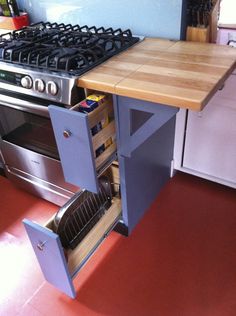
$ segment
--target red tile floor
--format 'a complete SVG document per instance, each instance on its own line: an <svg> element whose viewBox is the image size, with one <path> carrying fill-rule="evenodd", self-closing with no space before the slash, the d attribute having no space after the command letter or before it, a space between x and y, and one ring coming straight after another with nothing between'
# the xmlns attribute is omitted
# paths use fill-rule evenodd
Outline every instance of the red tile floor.
<svg viewBox="0 0 236 316"><path fill-rule="evenodd" d="M0 176L0 315L21 315L25 316L54 315L85 315L150 316L236 316L236 197L235 190L188 175L179 173L167 184L130 237L126 238L116 233L111 234L76 278L75 283L78 296L73 301L44 281L21 222L24 216L42 223L57 210L56 206L15 188L6 178Z"/></svg>

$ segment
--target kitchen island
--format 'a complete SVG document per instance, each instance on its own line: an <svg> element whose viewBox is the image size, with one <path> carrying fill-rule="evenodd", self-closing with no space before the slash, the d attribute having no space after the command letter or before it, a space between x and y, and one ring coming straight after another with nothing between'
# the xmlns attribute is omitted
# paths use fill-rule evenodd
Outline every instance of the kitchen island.
<svg viewBox="0 0 236 316"><path fill-rule="evenodd" d="M173 154L175 126L174 117L179 108L183 108L196 111L201 111L233 71L236 65L236 49L231 47L213 44L179 41L160 39L148 38L116 56L82 76L78 81L78 86L89 89L113 94L116 111L118 146L118 159L120 163L120 174L125 184L125 189L123 195L130 202L123 206L123 215L130 232L141 217L136 215L141 214L169 177ZM144 201L143 187L147 188L150 197L143 205L141 201ZM141 120L146 123L138 130L132 131L133 125L140 125ZM155 115L147 121L147 113ZM148 174L141 175L140 170L146 170ZM134 200L139 200L136 196L140 197L140 201L134 204ZM163 176L163 166L167 167ZM167 129L161 137L163 128ZM139 170L139 177L134 170ZM149 146L145 143L149 139ZM156 142L159 134L159 143ZM136 111L136 116L131 113ZM135 165L137 159L139 164Z"/></svg>
<svg viewBox="0 0 236 316"><path fill-rule="evenodd" d="M104 92L113 96L113 101L117 143L117 155L119 167L121 199L119 203L115 202L110 212L112 219L109 219L106 229L102 222L88 233L85 239L75 250L68 252L68 257L65 256L58 235L52 231L52 220L46 224L46 228L26 220L24 221L28 233L46 279L64 292L73 297L77 296L72 282L73 278L95 250L98 245L107 235L121 215L120 228L126 235L130 234L158 193L169 179L173 154L175 130L175 118L179 108L201 111L214 94L222 85L233 70L236 64L236 50L232 48L219 46L212 44L204 44L172 41L159 39L145 39L145 40L99 66L84 75L78 79L78 86L93 91ZM87 115L71 110L51 105L49 110L66 180L71 183L96 193L98 189L98 176L94 154L93 141L90 131L91 126ZM52 261L52 249L56 259ZM93 233L99 228L99 235ZM82 248L85 254L80 258ZM116 211L116 205L120 211Z"/></svg>
<svg viewBox="0 0 236 316"><path fill-rule="evenodd" d="M154 39L148 38L136 45L92 70L78 79L78 86L90 89L98 90L114 94L168 105L193 110L201 111L218 89L221 88L224 82L234 69L236 65L236 49L228 46L222 46L214 44L167 40L163 39Z"/></svg>

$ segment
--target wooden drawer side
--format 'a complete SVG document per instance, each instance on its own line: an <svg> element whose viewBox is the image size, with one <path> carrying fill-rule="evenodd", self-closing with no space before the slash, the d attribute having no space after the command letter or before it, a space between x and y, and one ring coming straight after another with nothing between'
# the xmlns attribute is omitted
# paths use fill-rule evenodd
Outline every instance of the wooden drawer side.
<svg viewBox="0 0 236 316"><path fill-rule="evenodd" d="M117 149L116 140L116 131L114 117L113 101L111 96L107 96L105 102L99 105L96 109L91 112L86 114L88 118L89 129L91 129L98 125L102 122L107 119L108 121L107 125L101 129L98 133L93 136L91 135L93 151L94 152L95 164L97 170L108 160L110 156L115 153ZM105 144L105 149L103 153L96 157L96 150ZM73 111L79 111L79 103L70 109Z"/></svg>
<svg viewBox="0 0 236 316"><path fill-rule="evenodd" d="M106 212L100 220L90 231L87 235L77 247L73 250L68 252L68 268L71 275L75 275L87 260L97 247L107 235L114 226L117 223L121 216L121 203L119 199L113 199L112 206Z"/></svg>

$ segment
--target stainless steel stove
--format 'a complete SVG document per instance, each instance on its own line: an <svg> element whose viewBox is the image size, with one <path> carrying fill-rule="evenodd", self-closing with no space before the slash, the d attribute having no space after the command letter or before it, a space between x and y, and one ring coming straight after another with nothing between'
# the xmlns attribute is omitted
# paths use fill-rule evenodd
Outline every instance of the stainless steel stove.
<svg viewBox="0 0 236 316"><path fill-rule="evenodd" d="M65 183L56 144L47 108L50 103L63 107L70 107L77 103L84 98L84 90L77 87L77 80L81 75L102 63L109 58L121 52L139 41L139 37L133 36L130 30L126 30L107 28L109 29L75 25L40 22L18 30L0 36L0 132L1 138L0 147L6 175L15 182L32 192L59 205L61 205L79 189L69 184Z"/></svg>
<svg viewBox="0 0 236 316"><path fill-rule="evenodd" d="M45 23L41 22L1 36L0 39L0 59L1 63L0 82L0 87L4 89L12 89L8 84L13 85L16 92L22 93L70 105L77 101L78 97L78 90L75 88L78 77L106 60L131 46L140 40L133 36L130 30L126 30L107 28L109 29L75 25L76 26L53 23Z"/></svg>

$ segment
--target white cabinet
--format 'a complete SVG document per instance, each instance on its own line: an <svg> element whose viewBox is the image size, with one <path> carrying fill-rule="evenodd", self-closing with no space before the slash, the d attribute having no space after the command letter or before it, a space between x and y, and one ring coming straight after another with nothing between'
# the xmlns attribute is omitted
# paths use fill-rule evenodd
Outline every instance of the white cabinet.
<svg viewBox="0 0 236 316"><path fill-rule="evenodd" d="M221 183L234 187L236 187L236 75L232 74L225 83L223 89L218 91L207 105L202 112L182 111L177 119L175 143L174 168L190 173Z"/></svg>

